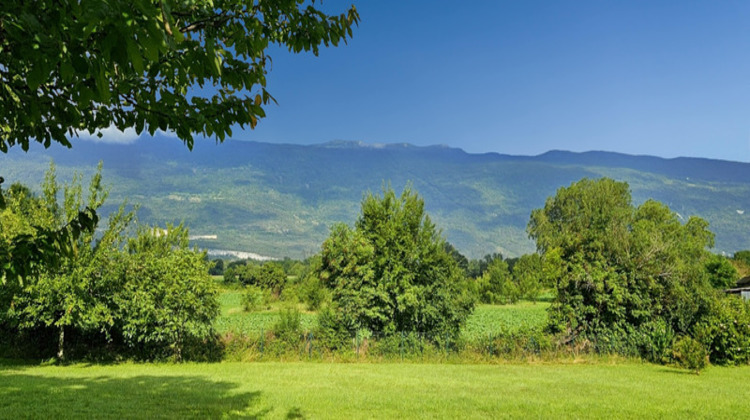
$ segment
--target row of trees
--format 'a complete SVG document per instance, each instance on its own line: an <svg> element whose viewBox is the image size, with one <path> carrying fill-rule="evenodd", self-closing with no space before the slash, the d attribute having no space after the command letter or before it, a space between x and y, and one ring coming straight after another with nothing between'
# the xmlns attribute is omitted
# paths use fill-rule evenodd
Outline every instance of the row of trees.
<svg viewBox="0 0 750 420"><path fill-rule="evenodd" d="M561 189L541 208L532 212L527 232L537 243L538 253L507 261L495 254L471 263L445 241L425 213L423 201L408 188L399 198L391 189L385 189L382 196L366 195L354 228L342 224L334 226L309 277L314 279L331 294L330 306L321 313L321 323L331 334L348 338L363 331L381 336L418 332L428 337L455 336L477 300L489 303L505 303L536 298L542 288L551 288L553 293L548 331L562 344L590 347L596 351L640 355L654 361L664 361L676 354L708 354L715 363L747 362L750 358L750 306L739 299L723 294L723 289L734 284L739 276L730 259L709 253L714 238L705 221L694 216L684 223L667 206L651 200L634 207L627 184L607 179L583 180ZM476 279L467 278L466 273L471 265L479 268Z"/></svg>
<svg viewBox="0 0 750 420"><path fill-rule="evenodd" d="M288 260L259 264L246 261L222 264L225 282L250 286L257 302L258 290L266 291L271 298L306 303L314 310L324 306L319 320L326 333L340 342L363 332L385 336L415 332L429 339L456 338L475 302L504 303L535 298L543 287L554 290L548 331L564 343L588 343L599 351L613 351L663 360L677 342L684 348L687 339L708 352L715 363L747 362L750 352L750 311L747 304L718 292L735 281L738 273L728 259L708 253L713 237L703 220L693 217L684 224L664 205L651 201L633 207L626 184L604 179L584 180L562 189L530 217L529 234L537 241L538 253L507 260L496 254L474 261L466 260L446 242L424 211L424 202L408 188L400 196L386 188L381 196L367 195L362 204L362 211L353 228L342 224L334 226L319 255L302 262ZM218 313L216 290L208 274L212 265L202 253L189 249L187 231L181 226L164 230L135 227L133 213L120 209L100 233L84 232L64 246L71 248L58 263L39 268L38 275L23 282L6 281L0 292L4 337L28 342L31 336L48 355L53 347L62 359L66 349L97 349L149 358L170 355L180 359L185 349L207 348L215 336L211 325ZM64 187L57 184L53 166L48 173L40 197L18 183L3 192L5 207L0 214L3 243L36 232L36 227L55 229L77 215L83 206L98 209L107 197L98 172L93 178L85 201L80 176ZM468 277L466 267L477 266L476 278Z"/></svg>

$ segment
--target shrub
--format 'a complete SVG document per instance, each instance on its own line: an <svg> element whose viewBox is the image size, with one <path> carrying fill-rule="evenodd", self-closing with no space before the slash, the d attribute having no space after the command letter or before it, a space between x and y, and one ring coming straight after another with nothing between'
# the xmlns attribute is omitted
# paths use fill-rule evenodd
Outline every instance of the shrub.
<svg viewBox="0 0 750 420"><path fill-rule="evenodd" d="M327 305L319 311L317 319L318 323L315 334L322 346L330 350L335 351L349 347L351 336L349 326L339 321L337 316L334 310Z"/></svg>
<svg viewBox="0 0 750 420"><path fill-rule="evenodd" d="M299 343L302 334L301 319L301 314L296 308L284 309L280 314L279 321L273 326L272 330L276 338L283 343L288 344L295 345Z"/></svg>
<svg viewBox="0 0 750 420"><path fill-rule="evenodd" d="M708 353L705 347L700 342L689 336L682 336L675 341L672 350L674 358L678 365L686 369L689 369L697 374L707 366L708 357Z"/></svg>
<svg viewBox="0 0 750 420"><path fill-rule="evenodd" d="M241 301L243 308L244 312L253 312L261 310L266 306L268 302L268 298L267 294L263 290L256 286L248 286L242 296Z"/></svg>
<svg viewBox="0 0 750 420"><path fill-rule="evenodd" d="M717 364L738 364L750 362L750 303L744 301L736 296L723 296L716 299L711 308L709 314L698 323L695 329L694 336L708 349L711 362Z"/></svg>

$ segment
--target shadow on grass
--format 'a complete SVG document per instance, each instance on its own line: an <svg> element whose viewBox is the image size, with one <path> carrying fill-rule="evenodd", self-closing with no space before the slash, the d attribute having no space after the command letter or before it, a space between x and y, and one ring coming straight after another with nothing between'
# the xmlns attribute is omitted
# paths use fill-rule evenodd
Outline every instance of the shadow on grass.
<svg viewBox="0 0 750 420"><path fill-rule="evenodd" d="M2 369L0 373L0 418L251 418L262 418L271 410L260 405L260 392L238 392L236 384L228 382L216 382L197 376L138 376L122 378L105 376L78 378L33 375Z"/></svg>

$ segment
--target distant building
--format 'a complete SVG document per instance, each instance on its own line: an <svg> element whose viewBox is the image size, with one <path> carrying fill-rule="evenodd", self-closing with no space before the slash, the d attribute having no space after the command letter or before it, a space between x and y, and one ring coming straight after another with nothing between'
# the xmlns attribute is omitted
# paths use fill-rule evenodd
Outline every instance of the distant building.
<svg viewBox="0 0 750 420"><path fill-rule="evenodd" d="M731 294L737 294L741 295L744 300L750 300L750 275L737 281L735 287L730 289L725 290L726 293Z"/></svg>

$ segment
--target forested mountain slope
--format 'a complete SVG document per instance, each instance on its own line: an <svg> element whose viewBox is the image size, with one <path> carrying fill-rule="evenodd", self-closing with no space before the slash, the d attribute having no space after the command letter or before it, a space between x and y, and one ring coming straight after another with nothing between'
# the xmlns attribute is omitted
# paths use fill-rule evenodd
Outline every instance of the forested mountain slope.
<svg viewBox="0 0 750 420"><path fill-rule="evenodd" d="M36 148L25 154L19 149L0 155L0 173L9 183L21 181L37 189L51 158L56 162L59 177L68 178L75 171L91 173L99 160L104 160L104 180L112 189L105 211L115 210L124 200L140 206L140 220L155 223L186 221L197 244L207 248L246 251L277 257L304 257L317 252L331 225L337 222L353 223L365 191L379 192L386 182L399 191L409 182L424 197L428 212L447 237L462 253L475 258L491 252L517 255L534 250L524 231L531 210L543 206L545 199L558 189L584 177L607 176L630 183L636 203L652 198L666 203L684 219L694 214L706 218L716 236L716 250L729 253L750 247L750 190L750 164L695 158L666 159L601 152L577 153L554 151L533 157L467 153L459 149L438 146L418 147L405 144L376 145L342 141L310 146L231 141L218 145L211 141L198 142L191 153L179 141L169 138L148 138L126 145L74 141L73 150L56 147L49 149Z"/></svg>

